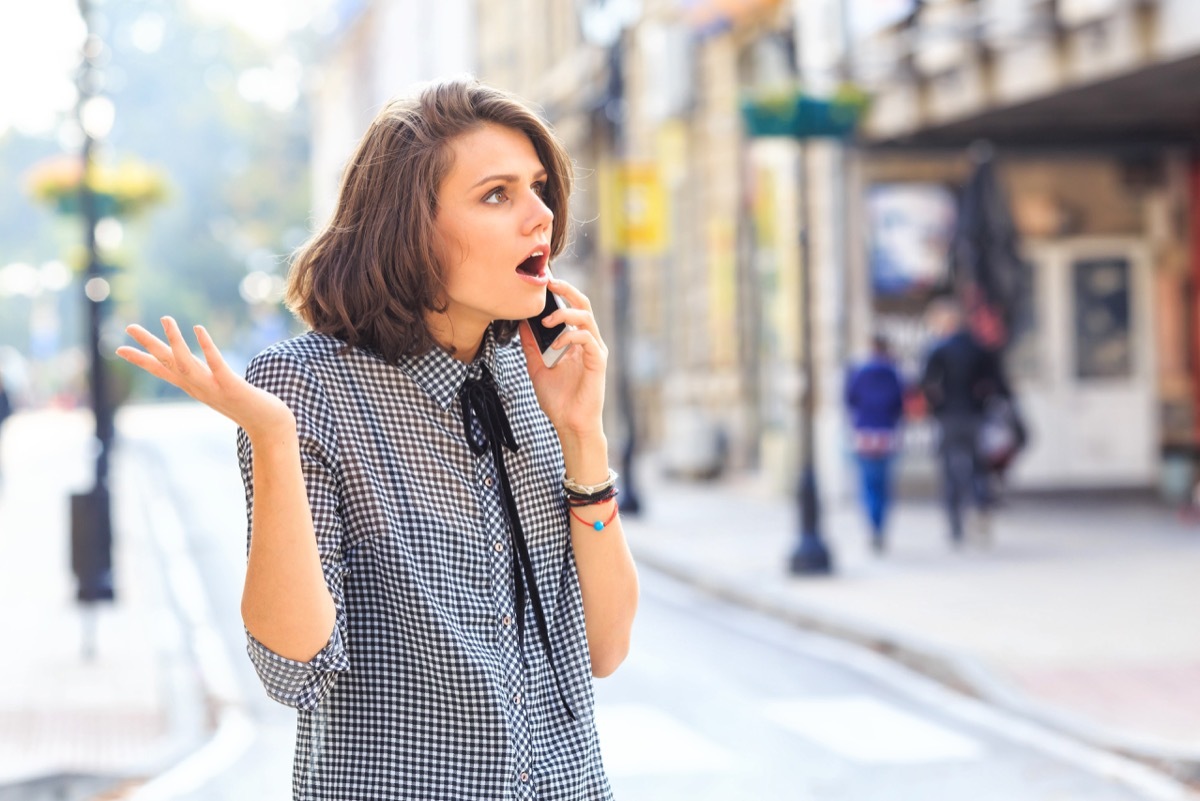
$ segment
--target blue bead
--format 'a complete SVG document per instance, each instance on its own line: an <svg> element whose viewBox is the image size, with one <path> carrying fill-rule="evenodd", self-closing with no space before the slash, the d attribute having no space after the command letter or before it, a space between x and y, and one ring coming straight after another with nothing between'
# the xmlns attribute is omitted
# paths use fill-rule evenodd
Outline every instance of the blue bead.
<svg viewBox="0 0 1200 801"><path fill-rule="evenodd" d="M593 526L596 531L601 531L604 527L604 523L601 521L595 521Z"/></svg>

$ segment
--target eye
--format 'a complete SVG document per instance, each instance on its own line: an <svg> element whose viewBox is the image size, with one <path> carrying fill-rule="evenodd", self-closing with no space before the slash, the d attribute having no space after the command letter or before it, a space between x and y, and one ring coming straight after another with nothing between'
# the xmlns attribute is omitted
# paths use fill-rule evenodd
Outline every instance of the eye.
<svg viewBox="0 0 1200 801"><path fill-rule="evenodd" d="M535 193L540 198L545 198L546 188L546 183L541 181L533 183L531 187Z"/></svg>
<svg viewBox="0 0 1200 801"><path fill-rule="evenodd" d="M497 187L485 195L482 202L493 204L498 204L507 199L505 193L504 187Z"/></svg>

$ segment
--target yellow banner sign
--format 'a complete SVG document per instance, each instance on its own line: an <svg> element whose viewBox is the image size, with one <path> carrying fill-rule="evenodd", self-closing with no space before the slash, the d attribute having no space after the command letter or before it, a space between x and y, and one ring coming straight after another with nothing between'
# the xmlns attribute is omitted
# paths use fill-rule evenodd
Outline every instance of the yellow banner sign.
<svg viewBox="0 0 1200 801"><path fill-rule="evenodd" d="M659 255L667 249L666 193L657 166L652 164L625 164L616 166L608 165L600 169L601 236L606 247L626 255Z"/></svg>

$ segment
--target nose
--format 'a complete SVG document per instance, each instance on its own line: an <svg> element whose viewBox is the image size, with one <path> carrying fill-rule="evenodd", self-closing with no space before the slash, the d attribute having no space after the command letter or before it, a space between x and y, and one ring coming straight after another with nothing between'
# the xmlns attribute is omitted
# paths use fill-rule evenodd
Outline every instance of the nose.
<svg viewBox="0 0 1200 801"><path fill-rule="evenodd" d="M531 190L529 194L531 201L529 213L527 219L527 228L529 233L534 233L541 229L551 230L554 218L554 214L542 198L535 192Z"/></svg>

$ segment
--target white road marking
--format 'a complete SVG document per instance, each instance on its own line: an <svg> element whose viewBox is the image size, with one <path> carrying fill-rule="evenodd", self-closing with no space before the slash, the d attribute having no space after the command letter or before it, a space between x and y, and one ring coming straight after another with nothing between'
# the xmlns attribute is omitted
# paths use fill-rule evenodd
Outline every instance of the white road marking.
<svg viewBox="0 0 1200 801"><path fill-rule="evenodd" d="M149 469L139 463L143 489L143 514L166 566L169 587L182 620L184 635L189 638L208 703L216 715L216 730L209 741L171 768L135 790L126 801L163 801L193 793L213 778L228 771L252 744L256 736L256 726L244 710L245 702L232 663L217 631L202 577L188 549L186 531L176 508L169 500L165 480L152 480Z"/></svg>
<svg viewBox="0 0 1200 801"><path fill-rule="evenodd" d="M922 704L926 704L969 725L1031 748L1096 775L1108 777L1145 795L1148 801L1200 801L1200 795L1170 776L1146 765L1065 736L1031 720L1021 718L1013 713L958 693L881 655L851 643L801 629L741 607L729 607L728 619L737 621L735 630L808 658L817 658L848 669L900 692Z"/></svg>
<svg viewBox="0 0 1200 801"><path fill-rule="evenodd" d="M670 774L699 774L734 770L735 760L732 754L660 710L650 706L637 704L608 704L596 706L596 722L606 772L613 778Z"/></svg>
<svg viewBox="0 0 1200 801"><path fill-rule="evenodd" d="M775 701L766 706L766 716L782 726L839 755L859 762L903 764L971 760L982 757L985 750L980 742L917 716L898 707L867 696L843 696Z"/></svg>

